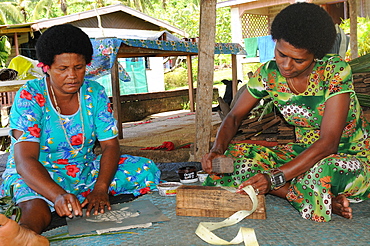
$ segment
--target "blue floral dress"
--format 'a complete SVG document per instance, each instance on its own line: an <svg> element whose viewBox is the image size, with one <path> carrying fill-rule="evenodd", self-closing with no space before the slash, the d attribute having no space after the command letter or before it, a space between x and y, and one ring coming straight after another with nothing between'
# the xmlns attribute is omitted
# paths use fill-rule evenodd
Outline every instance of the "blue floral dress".
<svg viewBox="0 0 370 246"><path fill-rule="evenodd" d="M117 137L118 132L109 99L106 95L103 87L98 82L85 80L80 90L80 98L81 108L73 115L60 115L53 106L46 85L46 78L28 81L17 93L10 113L10 127L24 132L18 140L11 136L10 153L5 171L3 175L4 180L1 189L2 196L11 195L10 190L13 189L15 203L37 198L42 198L52 207L53 203L31 189L17 172L14 159L14 144L23 141L36 142L40 144L39 160L49 173L53 180L67 192L75 194L81 203L93 189L99 173L100 155L94 154L93 149L96 140L103 141ZM119 162L118 169L109 188L109 193L113 195L124 194L130 194L139 195L155 189L160 180L160 172L154 162L146 158L127 155L122 155Z"/></svg>

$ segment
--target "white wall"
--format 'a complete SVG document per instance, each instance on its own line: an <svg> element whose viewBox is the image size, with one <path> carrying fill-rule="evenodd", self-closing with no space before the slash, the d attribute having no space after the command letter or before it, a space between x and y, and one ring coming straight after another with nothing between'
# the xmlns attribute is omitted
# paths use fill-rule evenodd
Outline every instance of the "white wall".
<svg viewBox="0 0 370 246"><path fill-rule="evenodd" d="M244 47L244 44L242 36L242 28L240 19L239 14L239 9L236 7L231 7L231 29L232 39L232 43L238 43ZM237 60L237 79L243 81L243 76L242 63L243 57L242 55L238 55L236 56Z"/></svg>
<svg viewBox="0 0 370 246"><path fill-rule="evenodd" d="M148 92L154 92L163 91L165 90L164 79L163 57L151 57L149 58L150 64L150 69L147 69L146 71L148 90Z"/></svg>

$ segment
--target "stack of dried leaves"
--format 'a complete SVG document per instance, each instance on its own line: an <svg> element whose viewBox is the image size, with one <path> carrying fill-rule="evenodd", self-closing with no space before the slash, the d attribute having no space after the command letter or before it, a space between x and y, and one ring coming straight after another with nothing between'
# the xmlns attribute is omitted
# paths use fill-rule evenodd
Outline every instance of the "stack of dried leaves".
<svg viewBox="0 0 370 246"><path fill-rule="evenodd" d="M237 133L233 139L233 141L253 140L260 141L276 142L279 144L283 144L295 141L294 132L294 127L288 124L281 116L277 115L273 112L266 114L261 117L257 117L246 119L243 121Z"/></svg>

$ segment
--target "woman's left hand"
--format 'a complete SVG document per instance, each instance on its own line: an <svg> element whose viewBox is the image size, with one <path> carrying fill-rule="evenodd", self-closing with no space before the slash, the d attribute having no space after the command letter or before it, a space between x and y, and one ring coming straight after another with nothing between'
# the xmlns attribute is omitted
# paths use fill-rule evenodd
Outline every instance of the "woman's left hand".
<svg viewBox="0 0 370 246"><path fill-rule="evenodd" d="M99 212L103 214L105 212L105 208L106 206L108 210L111 210L111 206L109 200L109 196L107 192L97 190L93 190L86 198L81 205L83 207L87 206L86 215L89 216L91 212L94 208L94 211L93 215L98 215Z"/></svg>
<svg viewBox="0 0 370 246"><path fill-rule="evenodd" d="M254 176L243 182L238 188L236 192L237 193L242 194L246 194L246 192L242 189L245 187L249 185L251 185L254 189L256 193L256 195L262 195L268 193L270 190L271 185L267 175L265 174L259 173Z"/></svg>

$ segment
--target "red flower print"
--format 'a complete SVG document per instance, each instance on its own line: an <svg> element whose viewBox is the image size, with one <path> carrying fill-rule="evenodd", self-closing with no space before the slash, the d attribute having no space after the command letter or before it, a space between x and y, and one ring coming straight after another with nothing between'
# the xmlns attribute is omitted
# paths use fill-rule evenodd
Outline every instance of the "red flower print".
<svg viewBox="0 0 370 246"><path fill-rule="evenodd" d="M340 86L332 84L330 84L329 89L331 93L339 92L341 88Z"/></svg>
<svg viewBox="0 0 370 246"><path fill-rule="evenodd" d="M126 157L122 158L121 157L118 164L123 164L124 163L126 159L129 159Z"/></svg>
<svg viewBox="0 0 370 246"><path fill-rule="evenodd" d="M223 178L215 174L211 174L213 175L210 175L210 178L213 180L218 180Z"/></svg>
<svg viewBox="0 0 370 246"><path fill-rule="evenodd" d="M146 187L144 188L143 188L139 190L140 194L143 194L141 195L148 193L150 191L150 187Z"/></svg>
<svg viewBox="0 0 370 246"><path fill-rule="evenodd" d="M112 110L111 105L112 104L108 103L107 108L108 108L108 112L112 113Z"/></svg>
<svg viewBox="0 0 370 246"><path fill-rule="evenodd" d="M59 159L56 161L54 161L54 163L61 164L61 165L65 165L69 164L69 160L67 159Z"/></svg>
<svg viewBox="0 0 370 246"><path fill-rule="evenodd" d="M23 98L28 99L26 100L31 100L32 99L32 95L27 91L26 90L22 90L20 94L20 97Z"/></svg>
<svg viewBox="0 0 370 246"><path fill-rule="evenodd" d="M38 124L36 124L32 127L28 127L28 131L29 131L31 135L36 137L39 138L40 136L41 129L38 127Z"/></svg>
<svg viewBox="0 0 370 246"><path fill-rule="evenodd" d="M89 189L86 191L81 193L81 194L83 197L87 197L91 192L91 189Z"/></svg>
<svg viewBox="0 0 370 246"><path fill-rule="evenodd" d="M46 101L43 95L39 93L37 93L35 97L36 100L40 107L43 107Z"/></svg>
<svg viewBox="0 0 370 246"><path fill-rule="evenodd" d="M74 145L81 145L83 141L83 134L81 133L78 134L71 137L71 144Z"/></svg>
<svg viewBox="0 0 370 246"><path fill-rule="evenodd" d="M64 168L67 170L67 175L72 177L74 178L76 177L76 173L80 171L80 169L75 165L68 165Z"/></svg>
<svg viewBox="0 0 370 246"><path fill-rule="evenodd" d="M116 191L113 190L109 193L114 196L116 193L117 195Z"/></svg>

